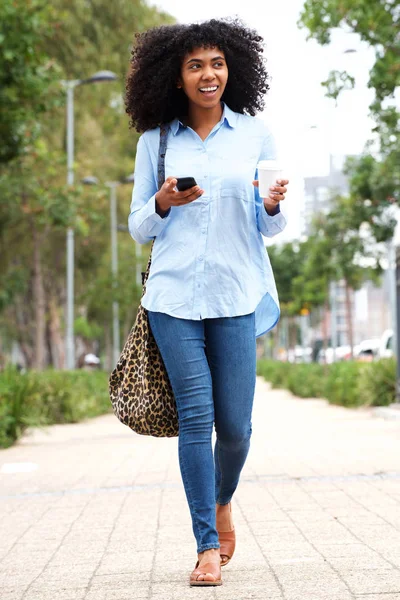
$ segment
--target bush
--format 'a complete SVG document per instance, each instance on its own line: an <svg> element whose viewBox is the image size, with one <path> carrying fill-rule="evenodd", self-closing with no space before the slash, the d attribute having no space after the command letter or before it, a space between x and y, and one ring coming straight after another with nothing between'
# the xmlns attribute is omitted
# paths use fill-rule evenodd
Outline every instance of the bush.
<svg viewBox="0 0 400 600"><path fill-rule="evenodd" d="M262 359L257 361L257 373L262 376L271 383L272 387L287 387L290 363L284 363L279 361L267 360Z"/></svg>
<svg viewBox="0 0 400 600"><path fill-rule="evenodd" d="M67 423L74 422L108 412L111 408L108 392L108 374L104 372L71 371L58 371L50 370L42 372L30 371L26 373L19 373L16 369L8 368L0 376L0 447L6 447L12 444L22 433L26 427L47 425L55 423Z"/></svg>
<svg viewBox="0 0 400 600"><path fill-rule="evenodd" d="M363 404L363 399L359 392L359 385L360 377L365 370L367 363L348 361L350 362L338 362L329 366L327 378L325 384L325 396L330 403L350 407L355 407Z"/></svg>
<svg viewBox="0 0 400 600"><path fill-rule="evenodd" d="M309 364L296 364L260 359L257 364L257 373L262 376L271 383L272 387L280 387L288 389L294 394L300 397L310 397L325 398L331 403L347 407L368 406L383 406L388 405L395 401L396 373L395 359L385 359L370 363L352 362L340 362L325 366L313 363Z"/></svg>
<svg viewBox="0 0 400 600"><path fill-rule="evenodd" d="M324 394L324 376L323 366L318 364L313 363L311 364L294 364L290 366L293 367L289 370L288 383L288 389L294 394L300 397L322 397Z"/></svg>
<svg viewBox="0 0 400 600"><path fill-rule="evenodd" d="M272 387L286 388L296 395L302 397L317 397L321 396L323 389L323 366L316 364L296 364L278 361L260 359L257 363L257 373L262 376L271 383Z"/></svg>
<svg viewBox="0 0 400 600"><path fill-rule="evenodd" d="M396 360L391 358L369 363L368 364L359 383L359 392L361 397L366 405L377 406L386 406L395 402L396 382Z"/></svg>

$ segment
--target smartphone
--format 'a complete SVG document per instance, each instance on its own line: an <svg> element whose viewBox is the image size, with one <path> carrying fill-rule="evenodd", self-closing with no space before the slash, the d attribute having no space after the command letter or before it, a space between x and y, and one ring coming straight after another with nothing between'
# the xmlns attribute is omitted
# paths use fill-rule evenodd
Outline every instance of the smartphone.
<svg viewBox="0 0 400 600"><path fill-rule="evenodd" d="M184 191L185 191L197 185L196 180L192 177L185 177L181 178L177 178L177 182L176 186L179 192Z"/></svg>

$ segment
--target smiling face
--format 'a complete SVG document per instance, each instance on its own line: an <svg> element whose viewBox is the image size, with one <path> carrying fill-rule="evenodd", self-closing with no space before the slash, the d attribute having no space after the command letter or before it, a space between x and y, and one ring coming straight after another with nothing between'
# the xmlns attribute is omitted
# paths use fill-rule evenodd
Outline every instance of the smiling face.
<svg viewBox="0 0 400 600"><path fill-rule="evenodd" d="M182 62L181 73L178 83L178 87L182 88L191 103L203 108L213 108L219 104L227 83L228 77L228 70L224 53L218 48L195 48L193 51L186 55Z"/></svg>

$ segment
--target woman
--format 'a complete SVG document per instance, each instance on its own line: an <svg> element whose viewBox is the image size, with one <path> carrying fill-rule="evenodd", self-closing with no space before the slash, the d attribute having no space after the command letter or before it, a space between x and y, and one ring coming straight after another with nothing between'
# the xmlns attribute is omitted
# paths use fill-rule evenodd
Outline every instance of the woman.
<svg viewBox="0 0 400 600"><path fill-rule="evenodd" d="M251 417L256 375L256 337L271 329L279 319L279 304L272 272L261 234L271 237L283 230L286 223L278 205L285 197L287 180L279 180L265 200L259 197L256 167L259 160L275 158L274 144L266 125L253 115L263 108L263 97L269 86L262 56L262 38L236 21L212 20L201 24L162 26L140 35L132 55L132 69L127 81L126 108L133 126L143 134L138 142L129 226L132 237L141 244L154 240L151 269L142 305L147 309L151 328L167 370L177 404L179 423L179 462L197 544L198 561L190 579L190 585L221 585L221 566L230 562L235 546L235 532L232 520L231 500L248 453L251 433ZM169 124L164 185L157 191L157 163L161 124ZM181 192L176 189L178 177L194 177L197 185ZM217 434L214 456L211 443L214 422Z"/></svg>

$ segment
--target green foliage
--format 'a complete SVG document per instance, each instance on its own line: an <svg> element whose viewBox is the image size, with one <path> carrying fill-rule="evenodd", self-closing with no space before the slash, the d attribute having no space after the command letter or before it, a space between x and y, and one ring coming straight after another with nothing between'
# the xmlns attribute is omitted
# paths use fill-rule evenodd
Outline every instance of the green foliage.
<svg viewBox="0 0 400 600"><path fill-rule="evenodd" d="M280 299L281 308L283 315L290 315L297 314L299 310L299 303L301 304L303 300L295 296L293 288L293 283L301 274L306 256L306 251L304 243L294 242L289 242L279 246L275 245L268 248L268 253L275 276Z"/></svg>
<svg viewBox="0 0 400 600"><path fill-rule="evenodd" d="M40 133L40 124L36 119L52 107L61 104L61 90L57 89L56 82L61 73L57 64L43 49L43 42L52 36L55 14L51 4L42 0L2 0L0 12L0 163L6 163L27 150Z"/></svg>
<svg viewBox="0 0 400 600"><path fill-rule="evenodd" d="M257 361L257 374L263 377L272 384L273 388L284 388L288 389L297 396L305 398L310 397L321 397L324 392L324 366L316 364L299 364L270 360L261 359Z"/></svg>
<svg viewBox="0 0 400 600"><path fill-rule="evenodd" d="M292 369L289 370L287 381L287 387L291 392L297 396L305 398L310 397L321 397L324 393L324 382L323 373L324 368L322 365L310 363L312 364L294 364Z"/></svg>
<svg viewBox="0 0 400 600"><path fill-rule="evenodd" d="M109 189L104 186L106 181L121 181L134 170L135 153L138 135L130 129L124 107L123 97L131 50L136 33L174 19L142 0L119 0L117 9L105 0L57 0L49 3L42 0L3 0L0 9L0 271L0 333L3 351L9 349L14 341L18 342L28 366L32 366L38 343L36 322L39 286L42 291L41 310L45 313L41 321L47 329L39 338L46 341L46 359L49 364L62 365L66 272L65 240L67 227L75 232L74 275L76 314L86 314L86 325L78 320L76 332L87 340L97 339L103 352L110 334L113 299L119 299L122 338L133 323L141 291L135 282L136 263L135 244L126 232L118 234L120 268L116 294L111 279ZM76 86L74 93L75 154L74 159L75 185L67 187L65 91L62 80L84 79L103 69L114 71L119 77L118 82ZM129 210L131 186L118 187L118 223L126 223ZM80 182L86 175L95 175L100 181L99 186L83 186ZM144 248L143 264L148 251Z"/></svg>
<svg viewBox="0 0 400 600"><path fill-rule="evenodd" d="M400 27L399 0L388 2L373 0L306 0L298 24L308 30L308 38L312 38L322 45L329 44L332 29L340 27L358 34L361 39L375 49L375 62L371 70L368 86L375 90L375 98L370 107L373 116L376 122L374 130L379 135L380 147L380 155L378 160L373 160L373 169L369 172L364 170L365 162L353 165L351 176L358 178L358 168L367 183L368 191L365 186L359 187L359 200L375 201L375 213L379 219L387 201L400 203L400 180L398 167L400 163L400 114L395 99L400 83L400 38L397 34ZM345 72L333 71L322 84L327 88L327 96L336 100L341 92L354 86L354 79Z"/></svg>
<svg viewBox="0 0 400 600"><path fill-rule="evenodd" d="M40 426L58 423L68 423L77 422L85 418L92 417L108 412L111 408L108 392L108 376L106 372L66 371L53 371L20 373L14 369L9 368L0 374L0 447L6 447L12 444L23 432L29 426Z"/></svg>
<svg viewBox="0 0 400 600"><path fill-rule="evenodd" d="M289 363L277 361L263 359L257 360L257 374L264 377L268 381L271 383L274 388L282 388L287 387L288 378L290 369L293 366Z"/></svg>
<svg viewBox="0 0 400 600"><path fill-rule="evenodd" d="M96 340L101 334L101 328L94 323L90 323L85 317L81 316L75 319L74 326L75 335L79 335L83 338L87 340Z"/></svg>
<svg viewBox="0 0 400 600"><path fill-rule="evenodd" d="M385 406L389 405L395 401L396 383L396 364L395 359L382 359L381 361L368 363L359 382L359 393L362 400L363 404L375 406Z"/></svg>
<svg viewBox="0 0 400 600"><path fill-rule="evenodd" d="M326 95L331 98L337 101L338 97L342 91L349 90L353 89L355 84L355 79L347 73L342 71L332 71L329 75L327 80L321 83L327 89Z"/></svg>
<svg viewBox="0 0 400 600"><path fill-rule="evenodd" d="M384 359L370 363L352 362L354 361L340 362L324 366L317 364L297 364L261 359L257 363L257 373L271 383L273 388L286 388L299 397L307 398L312 397L325 398L331 403L347 407L370 406L385 406L391 404L395 399L396 368L394 359Z"/></svg>
<svg viewBox="0 0 400 600"><path fill-rule="evenodd" d="M355 407L363 404L363 397L359 394L358 384L365 368L365 363L350 362L341 362L335 363L329 366L328 375L324 388L325 396L331 404L336 404L348 407Z"/></svg>
<svg viewBox="0 0 400 600"><path fill-rule="evenodd" d="M386 240L392 234L393 224L389 217L378 219L374 213L375 207L369 202L355 200L358 186L368 186L359 169L359 178L353 180L354 198L332 197L329 213L315 214L309 237L303 242L293 242L267 248L274 272L279 292L283 315L298 315L303 307L312 310L323 306L328 302L330 281L344 279L352 289L358 290L366 279L376 280L381 272L380 261L382 250L373 242ZM361 267L360 258L371 258L371 267ZM365 234L367 225L369 234ZM363 227L363 235L359 234Z"/></svg>

